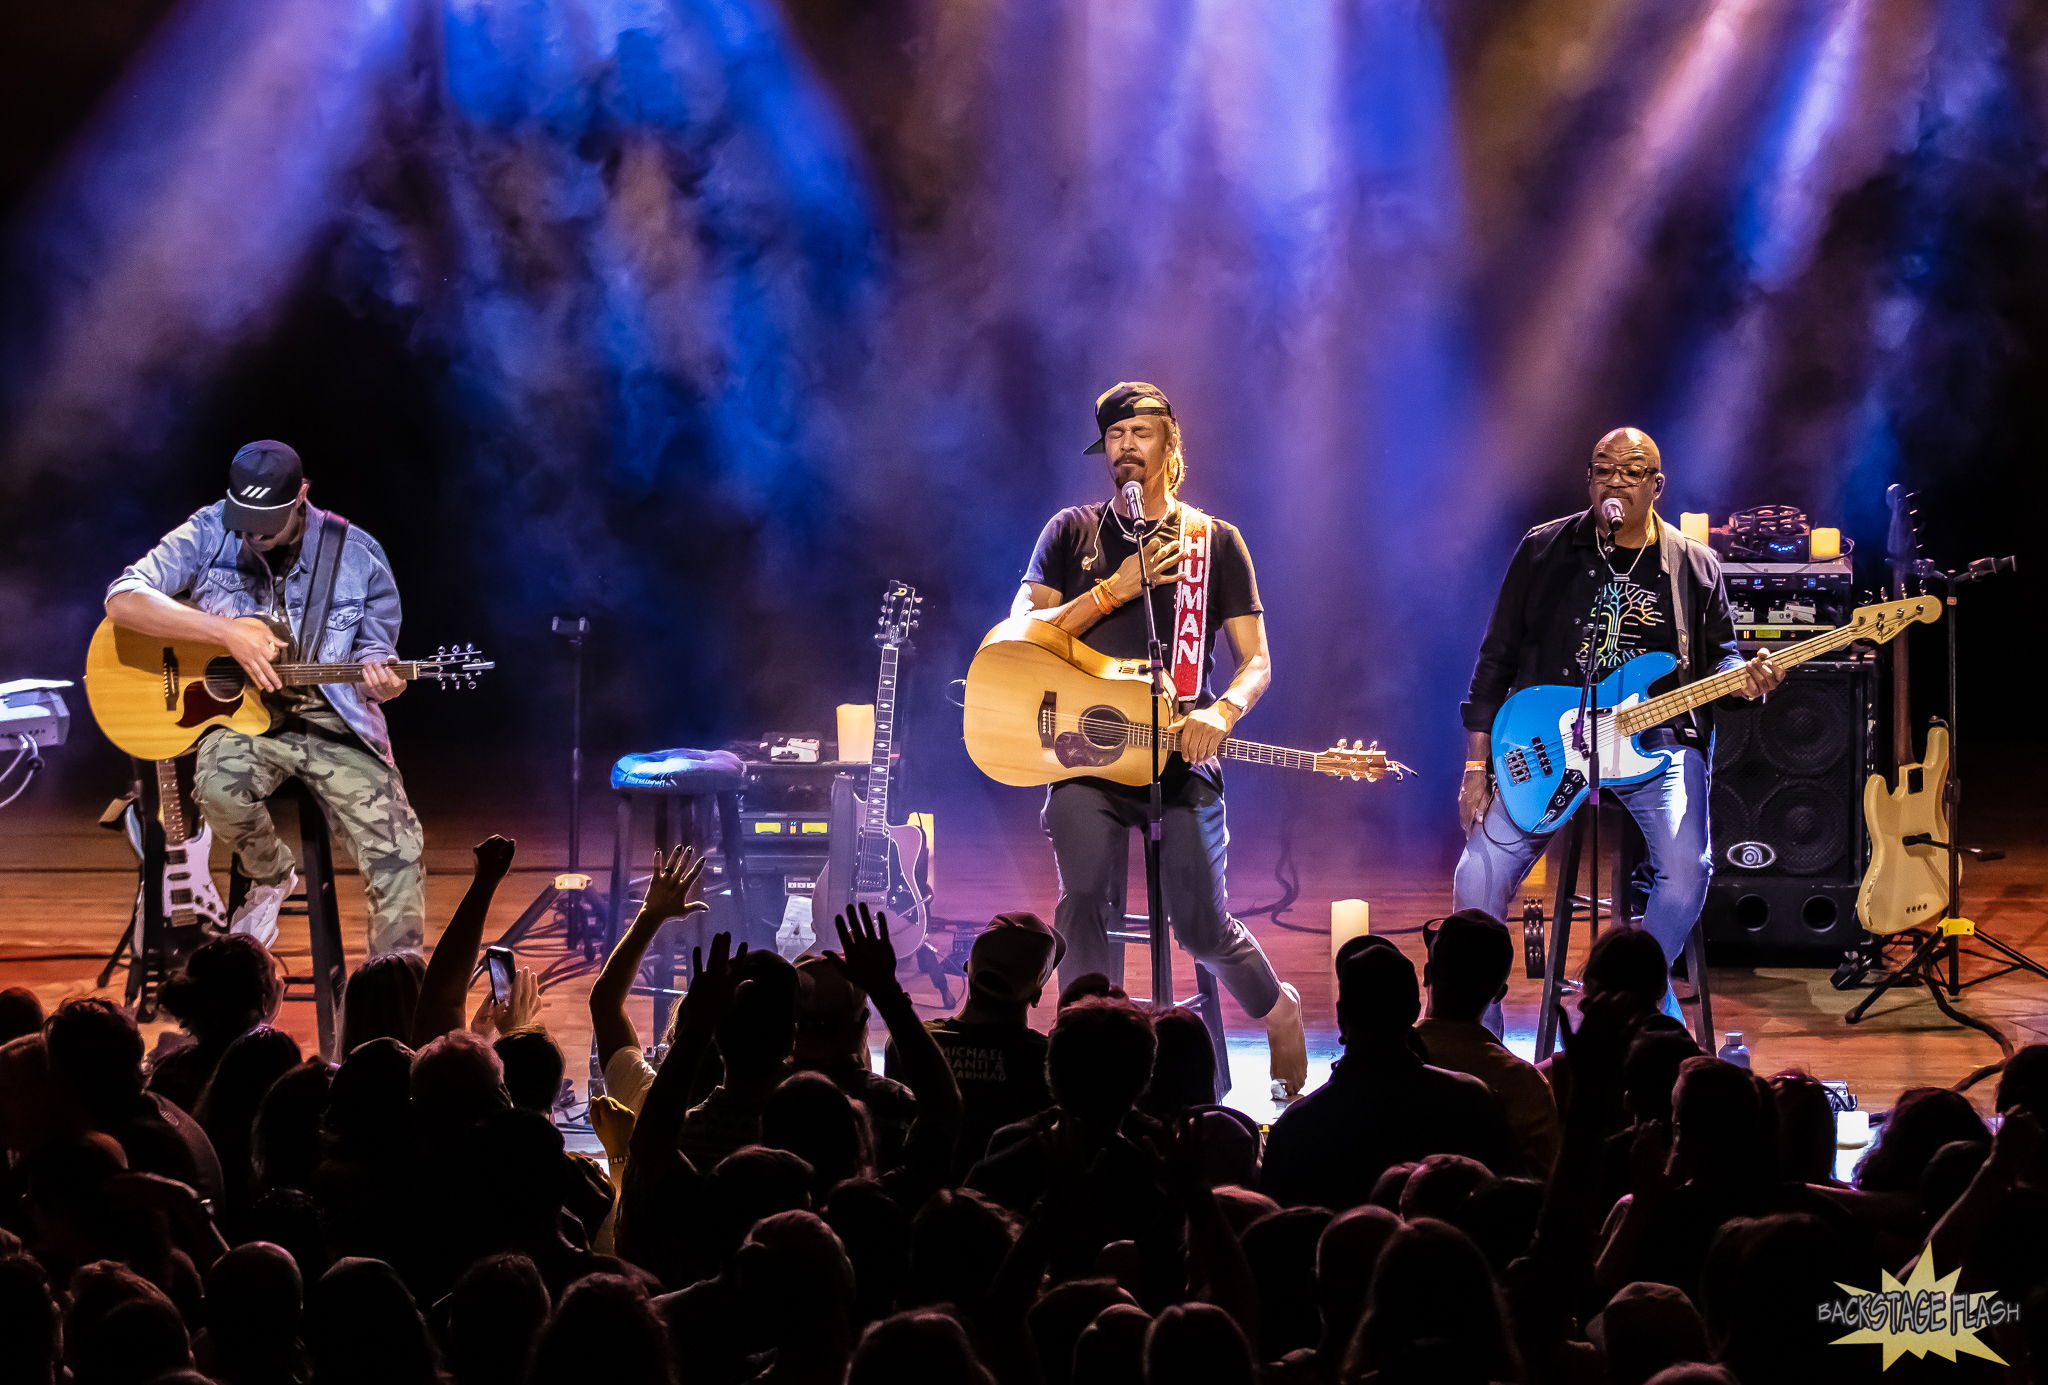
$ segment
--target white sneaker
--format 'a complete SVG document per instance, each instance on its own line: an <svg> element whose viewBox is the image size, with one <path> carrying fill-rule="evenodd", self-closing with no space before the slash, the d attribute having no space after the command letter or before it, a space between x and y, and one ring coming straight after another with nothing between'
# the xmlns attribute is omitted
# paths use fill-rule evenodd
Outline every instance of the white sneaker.
<svg viewBox="0 0 2048 1385"><path fill-rule="evenodd" d="M298 878L294 870L279 884L270 886L252 885L230 923L228 932L249 935L267 948L273 945L279 933L278 920L282 905L296 887Z"/></svg>

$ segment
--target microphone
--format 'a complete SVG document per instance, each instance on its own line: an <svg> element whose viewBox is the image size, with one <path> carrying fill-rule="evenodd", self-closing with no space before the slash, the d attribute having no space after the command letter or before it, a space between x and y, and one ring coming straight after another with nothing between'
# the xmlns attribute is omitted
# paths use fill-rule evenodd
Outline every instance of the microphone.
<svg viewBox="0 0 2048 1385"><path fill-rule="evenodd" d="M1144 518L1143 493L1141 484L1134 480L1126 483L1121 490L1121 497L1127 513L1131 519L1142 522Z"/></svg>
<svg viewBox="0 0 2048 1385"><path fill-rule="evenodd" d="M1599 508L1601 518L1608 533L1612 533L1618 530L1625 518L1625 508L1622 502L1611 497L1601 502Z"/></svg>

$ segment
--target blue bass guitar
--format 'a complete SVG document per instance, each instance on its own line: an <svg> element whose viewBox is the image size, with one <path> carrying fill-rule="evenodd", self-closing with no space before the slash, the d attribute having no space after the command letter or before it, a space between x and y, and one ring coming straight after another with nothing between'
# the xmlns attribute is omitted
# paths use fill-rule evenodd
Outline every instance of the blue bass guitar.
<svg viewBox="0 0 2048 1385"><path fill-rule="evenodd" d="M1514 823L1528 833L1550 833L1567 820L1589 793L1594 718L1578 685L1533 685L1514 694L1503 704L1493 723L1491 752L1497 792ZM1598 684L1598 748L1602 784L1619 785L1639 783L1664 771L1672 752L1643 750L1638 735L1692 709L1742 689L1745 675L1740 668L1705 678L1652 698L1647 689L1676 668L1675 655L1660 652L1638 655ZM1770 654L1780 671L1861 640L1882 645L1913 623L1938 621L1942 605L1937 597L1921 596L1858 608L1846 625Z"/></svg>

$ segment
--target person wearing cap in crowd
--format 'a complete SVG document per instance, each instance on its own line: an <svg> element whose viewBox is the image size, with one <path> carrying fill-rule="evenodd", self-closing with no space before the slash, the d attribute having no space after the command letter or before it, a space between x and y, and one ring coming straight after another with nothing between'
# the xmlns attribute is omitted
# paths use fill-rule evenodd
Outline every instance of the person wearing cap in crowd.
<svg viewBox="0 0 2048 1385"><path fill-rule="evenodd" d="M1547 1177L1562 1141L1557 1106L1547 1078L1533 1065L1511 1053L1480 1020L1487 1007L1504 999L1515 950L1504 923L1479 909L1468 909L1447 917L1431 937L1423 974L1428 999L1425 1017L1416 1025L1433 1066L1479 1078L1499 1101L1530 1170Z"/></svg>
<svg viewBox="0 0 2048 1385"><path fill-rule="evenodd" d="M278 909L296 885L294 858L275 830L264 801L289 777L305 783L358 862L369 904L369 951L372 956L422 945L425 883L421 829L395 765L382 704L402 693L406 683L385 665L394 658L402 614L397 587L381 545L358 526L345 528L323 630L302 630L322 537L339 518L310 505L301 458L282 441L251 442L234 454L226 497L197 511L109 585L105 605L115 624L142 634L225 646L263 696L272 714L271 728L260 737L215 727L198 744L193 796L208 825L237 855L253 886L230 926L268 945L276 937ZM279 658L362 665L363 680L286 689L272 665Z"/></svg>
<svg viewBox="0 0 2048 1385"><path fill-rule="evenodd" d="M1126 380L1095 400L1099 439L1084 451L1104 454L1113 500L1062 510L1045 525L1011 610L1047 621L1108 656L1146 658L1149 628L1137 599L1148 580L1157 628L1173 652L1172 680L1182 695L1178 748L1163 765L1162 885L1166 915L1182 947L1209 967L1250 1016L1265 1019L1274 1077L1291 1097L1306 1081L1307 1060L1299 993L1278 977L1250 930L1228 912L1225 875L1228 829L1218 748L1269 686L1271 665L1255 573L1242 537L1233 526L1194 511L1177 498L1186 471L1182 435L1173 407L1156 385ZM1063 982L1093 971L1121 979L1123 948L1110 942L1108 928L1123 915L1129 834L1146 823L1150 790L1083 776L1051 786L1042 819L1053 845L1062 891L1055 921L1071 946L1061 968ZM1219 630L1235 654L1236 671L1221 696L1211 696L1209 677ZM1206 573L1194 568L1182 593L1182 555L1192 536L1206 545ZM1121 493L1133 481L1143 492L1142 514L1128 514Z"/></svg>
<svg viewBox="0 0 2048 1385"><path fill-rule="evenodd" d="M938 1044L960 1089L964 1111L955 1160L955 1181L986 1154L991 1134L1005 1125L1033 1117L1053 1103L1045 1072L1048 1037L1028 1025L1028 1012L1038 1001L1066 949L1065 939L1033 913L1019 912L998 915L974 941L967 966L968 996L957 1016L927 1021L924 1026ZM884 1062L892 1077L898 1071L899 1059L892 1043Z"/></svg>

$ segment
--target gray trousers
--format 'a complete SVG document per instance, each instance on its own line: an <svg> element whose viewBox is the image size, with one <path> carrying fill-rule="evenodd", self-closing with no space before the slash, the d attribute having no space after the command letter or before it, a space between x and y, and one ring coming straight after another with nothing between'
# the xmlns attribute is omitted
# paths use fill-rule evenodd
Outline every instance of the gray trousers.
<svg viewBox="0 0 2048 1385"><path fill-rule="evenodd" d="M1162 831L1161 876L1166 915L1173 935L1188 953L1205 964L1252 1018L1263 1018L1279 1000L1279 981L1259 944L1243 923L1228 913L1225 876L1229 834L1222 792L1200 776L1189 774L1177 791L1166 793ZM1075 779L1051 787L1041 820L1053 846L1061 890L1055 923L1069 944L1059 970L1062 985L1092 971L1122 982L1124 946L1107 938L1108 928L1120 925L1125 910L1130 843L1133 830L1145 829L1148 792Z"/></svg>

